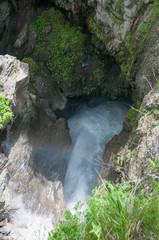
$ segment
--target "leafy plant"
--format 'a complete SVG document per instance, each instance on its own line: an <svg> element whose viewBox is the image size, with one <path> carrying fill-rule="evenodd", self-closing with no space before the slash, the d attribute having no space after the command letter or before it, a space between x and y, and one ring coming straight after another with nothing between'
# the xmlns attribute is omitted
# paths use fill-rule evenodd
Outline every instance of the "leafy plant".
<svg viewBox="0 0 159 240"><path fill-rule="evenodd" d="M13 113L11 112L10 105L10 100L5 98L1 93L0 96L0 130L3 126L3 124L13 117Z"/></svg>
<svg viewBox="0 0 159 240"><path fill-rule="evenodd" d="M134 185L128 182L126 182L122 185L112 183L108 181L104 182L100 189L95 188L93 191L93 197L88 197L86 201L87 207L83 212L77 207L74 215L67 211L65 213L65 220L60 222L58 226L49 234L49 240L59 240L64 239L75 240L79 239L84 240L94 240L119 239L123 240L134 239L141 239L138 237L142 237L145 239L149 240L152 234L156 240L159 236L159 203L158 199L159 189L159 183L157 186L155 179L151 186L154 191L147 192L144 188L141 183Z"/></svg>

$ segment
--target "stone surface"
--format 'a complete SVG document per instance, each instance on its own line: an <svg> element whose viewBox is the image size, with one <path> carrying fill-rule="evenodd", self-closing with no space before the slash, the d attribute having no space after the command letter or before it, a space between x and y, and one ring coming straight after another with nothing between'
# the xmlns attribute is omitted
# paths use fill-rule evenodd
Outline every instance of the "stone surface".
<svg viewBox="0 0 159 240"><path fill-rule="evenodd" d="M25 44L28 39L29 34L29 30L28 28L31 20L34 16L34 12L39 1L37 0L26 1L26 0L19 1L11 0L5 0L0 2L0 50L0 54L4 54L8 53L9 54L18 56L18 59L22 57L25 50L26 45Z"/></svg>
<svg viewBox="0 0 159 240"><path fill-rule="evenodd" d="M159 148L159 118L157 113L154 112L159 110L159 101L158 103L159 96L159 89L157 86L147 94L144 98L138 113L138 117L134 121L135 130L131 133L131 128L129 125L129 120L127 117L127 124L122 131L119 136L114 137L111 141L106 147L102 163L101 174L103 178L109 177L109 164L116 172L120 173L121 181L128 180L133 182L140 181L146 183L147 178L150 176L152 169L150 168L147 160L148 158L154 161L158 158ZM146 113L144 109L150 112Z"/></svg>
<svg viewBox="0 0 159 240"><path fill-rule="evenodd" d="M58 217L63 215L63 212L66 208L63 193L63 186L67 164L67 157L71 148L71 141L68 128L64 119L60 119L56 120L56 116L53 111L57 108L64 108L66 100L59 91L57 87L49 89L47 82L43 85L46 74L40 74L37 90L39 95L38 101L34 100L27 91L29 80L29 71L28 64L22 63L14 57L7 55L0 57L0 81L2 81L1 93L6 97L11 99L14 116L13 122L7 132L7 139L1 143L0 149L4 154L0 153L0 204L0 221L7 219L4 224L4 228L0 230L0 238L9 240L13 239L38 240L43 239L43 237L47 238L49 232L52 228L53 224L57 221ZM45 103L38 102L42 99L49 102L50 105L46 107ZM5 133L0 132L1 136L5 137ZM53 93L53 98L49 99L51 95ZM31 225L30 219L34 219ZM52 109L48 108L52 105Z"/></svg>
<svg viewBox="0 0 159 240"><path fill-rule="evenodd" d="M29 81L29 69L27 64L23 63L22 63L14 57L7 55L4 56L0 55L0 70L1 68L0 75L0 80L3 85L3 86L0 90L0 91L4 96L12 101L14 109L15 107L15 112L21 112L27 99L27 88Z"/></svg>
<svg viewBox="0 0 159 240"><path fill-rule="evenodd" d="M31 109L32 102L36 105L38 111L36 113L40 120L31 122L32 132L29 125L25 132L20 129L18 120L10 135L10 141L5 143L9 146L8 159L2 154L0 166L0 191L2 204L0 206L1 220L10 217L10 221L7 225L6 232L12 231L13 239L26 240L26 232L34 232L35 238L28 236L28 239L40 239L39 228L51 227L55 216L61 215L66 206L63 197L63 182L67 161L64 156L68 154L71 144L66 123L63 119L57 120L53 111L57 108L63 108L67 100L59 90L50 83L52 78L48 76L48 84L46 79L48 75L45 71L36 76L35 83L38 95L38 100L29 97L26 91L28 80L28 72L27 65L20 63L16 58L6 55L3 60L0 56L0 75L4 86L0 91L11 99L15 108L15 112ZM118 54L122 48L123 43L124 54L130 51L130 55L126 56L125 62L130 61L131 82L126 82L119 78L120 70L116 72L115 78L111 78L113 71L108 72L108 80L99 90L100 95L106 95L115 98L124 92L130 87L133 92L133 101L141 100L141 105L138 116L134 121L133 132L130 119L126 118L124 128L120 135L115 137L106 146L101 168L101 176L105 179L120 179L122 181L129 180L133 182L146 179L151 172L146 158L154 160L158 157L159 147L159 119L154 110L158 110L159 89L153 86L159 82L159 44L158 40L159 26L158 20L153 23L150 30L151 34L142 43L143 49L139 48L141 44L138 31L142 23L147 23L149 19L148 7L151 0L125 0L120 7L118 1L113 1L110 8L109 1L101 0L76 1L70 0L49 0L55 4L68 12L68 16L73 22L86 26L92 34L91 39L96 49L115 57L121 63ZM6 1L0 2L0 51L12 52L20 56L25 53L30 54L35 47L37 36L36 32L28 33L28 27L35 12L38 1ZM92 89L86 79L87 84L65 91L65 96L71 96L91 93ZM38 222L38 230L35 226L27 226L28 222L21 224L22 220L18 216L25 216ZM88 58L82 65L79 72L86 76L85 68L89 69L90 62ZM131 38L127 46L124 40L125 36L130 31ZM90 19L95 23L93 28L90 23ZM50 33L50 28L46 28L46 34ZM21 114L27 119L29 114ZM47 225L40 221L44 218ZM44 217L49 214L49 219ZM114 178L114 170L117 174ZM146 114L145 109L150 112ZM113 15L114 11L118 15Z"/></svg>
<svg viewBox="0 0 159 240"><path fill-rule="evenodd" d="M157 35L158 37L159 31L159 21L156 21L152 28L151 29L151 34L149 40L144 45L144 49L143 53L141 53L138 59L134 64L132 68L132 74L133 78L135 77L135 88L133 96L133 100L137 99L135 98L142 99L151 89L152 91L153 86L159 82L159 67L158 69L159 63L159 41Z"/></svg>
<svg viewBox="0 0 159 240"><path fill-rule="evenodd" d="M66 104L67 100L63 94L61 92L57 85L53 83L52 78L50 75L50 73L45 70L40 70L38 74L35 76L34 81L34 87L36 90L36 94L38 98L39 103L47 113L48 114L47 108L51 108L53 112L54 111L57 109L64 109L64 108Z"/></svg>
<svg viewBox="0 0 159 240"><path fill-rule="evenodd" d="M97 27L100 21L103 25L103 29L100 33L109 31L111 36L111 45L110 42L107 46L107 50L111 55L115 52L119 50L120 46L120 45L126 34L131 28L134 21L140 9L146 5L150 2L152 2L152 0L142 0L138 1L130 0L126 0L122 3L116 0L111 3L111 1L100 0L94 1L96 0L88 0L87 2L83 3L79 0L78 2L73 0L65 1L67 0L58 0L54 2L58 6L66 10L67 11L72 11L75 16L76 14L76 9L81 9L78 11L83 11L82 4L84 4L87 8L87 4L90 7L94 7L95 11L94 19L96 23ZM89 18L88 14L86 18Z"/></svg>
<svg viewBox="0 0 159 240"><path fill-rule="evenodd" d="M20 128L10 132L10 136L5 143L6 147L6 153L8 150L8 160L3 154L2 156L0 180L0 202L4 202L1 214L1 218L7 218L9 222L6 224L4 234L8 231L10 231L9 238L20 240L24 239L27 240L42 240L44 236L47 237L49 232L59 217L63 217L63 212L66 208L63 192L63 185L67 163L67 156L70 150L71 142L67 126L64 120L62 119L57 120L54 125L52 123L48 124L47 116L44 117L45 113L43 113L40 122L30 128L25 128L25 131ZM26 230L29 233L26 235Z"/></svg>

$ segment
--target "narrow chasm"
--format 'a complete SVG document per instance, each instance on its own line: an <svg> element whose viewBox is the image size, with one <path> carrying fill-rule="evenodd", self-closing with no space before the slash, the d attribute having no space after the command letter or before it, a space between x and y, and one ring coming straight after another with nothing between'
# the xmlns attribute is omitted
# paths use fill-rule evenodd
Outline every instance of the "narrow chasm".
<svg viewBox="0 0 159 240"><path fill-rule="evenodd" d="M1 132L0 147L1 152L0 179L2 183L0 188L2 208L0 204L0 222L7 218L5 229L0 235L4 237L9 236L8 240L41 240L48 237L48 233L57 222L59 217L63 217L64 210L68 209L73 213L75 205L78 201L84 202L87 196L91 196L93 188L97 185L101 162L106 145L113 137L122 131L123 123L129 109L129 101L131 93L131 86L120 77L120 67L113 57L109 56L106 52L98 51L93 43L86 27L86 23L77 22L73 23L68 21L70 14L63 13L47 1L47 8L38 1L36 7L32 1L21 6L23 1L14 4L7 0L4 4L0 4L0 8L8 8L7 23L18 20L20 24L13 27L6 24L3 28L0 37L2 44L0 48L1 53L6 52L6 56L0 56L0 71L2 81L1 92L11 101L14 118L5 125ZM21 8L23 12L15 12L22 6L26 6L26 12ZM27 12L28 16L23 19L22 16ZM11 44L8 40L12 35Z"/></svg>
<svg viewBox="0 0 159 240"><path fill-rule="evenodd" d="M72 139L72 151L69 158L68 162L68 166L66 171L66 175L64 183L64 196L67 203L68 208L73 212L75 205L78 201L84 202L87 196L90 195L93 189L97 184L97 179L100 168L100 165L105 146L111 139L114 135L119 134L122 129L123 121L126 115L129 108L128 103L120 101L109 101L103 98L92 98L86 102L79 104L76 110L72 116L68 120L68 125L70 130L70 134Z"/></svg>

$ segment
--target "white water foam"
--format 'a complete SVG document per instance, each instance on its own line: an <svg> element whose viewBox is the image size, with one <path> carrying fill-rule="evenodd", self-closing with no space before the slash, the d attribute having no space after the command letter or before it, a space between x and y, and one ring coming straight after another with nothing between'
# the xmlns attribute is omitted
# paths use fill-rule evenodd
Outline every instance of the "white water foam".
<svg viewBox="0 0 159 240"><path fill-rule="evenodd" d="M10 203L10 208L12 208L12 211L10 212L9 221L6 227L5 226L5 231L11 233L11 237L12 238L8 237L9 240L11 239L22 240L46 240L48 237L48 233L53 229L54 217L52 214L45 216L47 215L41 215L34 213L32 213L28 208L27 210L25 206L23 203L23 196L21 195L17 195L16 194ZM8 188L8 196L12 194L11 193Z"/></svg>
<svg viewBox="0 0 159 240"><path fill-rule="evenodd" d="M74 212L74 207L77 202L80 201L84 202L87 196L91 194L92 189L95 187L96 183L97 175L96 171L98 171L100 167L100 163L104 149L106 144L115 134L119 134L122 129L122 124L127 112L129 107L125 103L117 101L103 101L105 102L100 102L100 104L94 107L84 104L80 106L75 115L68 120L68 124L70 129L70 134L72 138L73 143L73 147L72 154L69 160L65 181L64 188L64 193L66 202L68 207L71 212Z"/></svg>

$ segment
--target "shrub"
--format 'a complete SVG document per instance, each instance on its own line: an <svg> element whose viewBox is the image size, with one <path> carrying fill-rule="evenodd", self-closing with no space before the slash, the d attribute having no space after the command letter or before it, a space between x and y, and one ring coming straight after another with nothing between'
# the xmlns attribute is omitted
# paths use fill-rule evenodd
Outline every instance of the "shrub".
<svg viewBox="0 0 159 240"><path fill-rule="evenodd" d="M67 211L65 213L65 220L60 222L49 235L48 240L79 240L77 239L86 240L90 240L121 239L125 240L132 239L150 239L152 235L154 239L158 239L159 235L159 186L158 182L154 180L152 187L153 191L147 192L141 184L133 185L126 181L122 186L106 181L100 189L95 188L93 191L93 197L88 197L86 201L87 207L83 212L81 209L81 204L76 205L76 212L74 215Z"/></svg>
<svg viewBox="0 0 159 240"><path fill-rule="evenodd" d="M0 130L3 126L3 124L13 117L13 113L11 112L10 105L10 100L5 98L1 93L0 96Z"/></svg>

